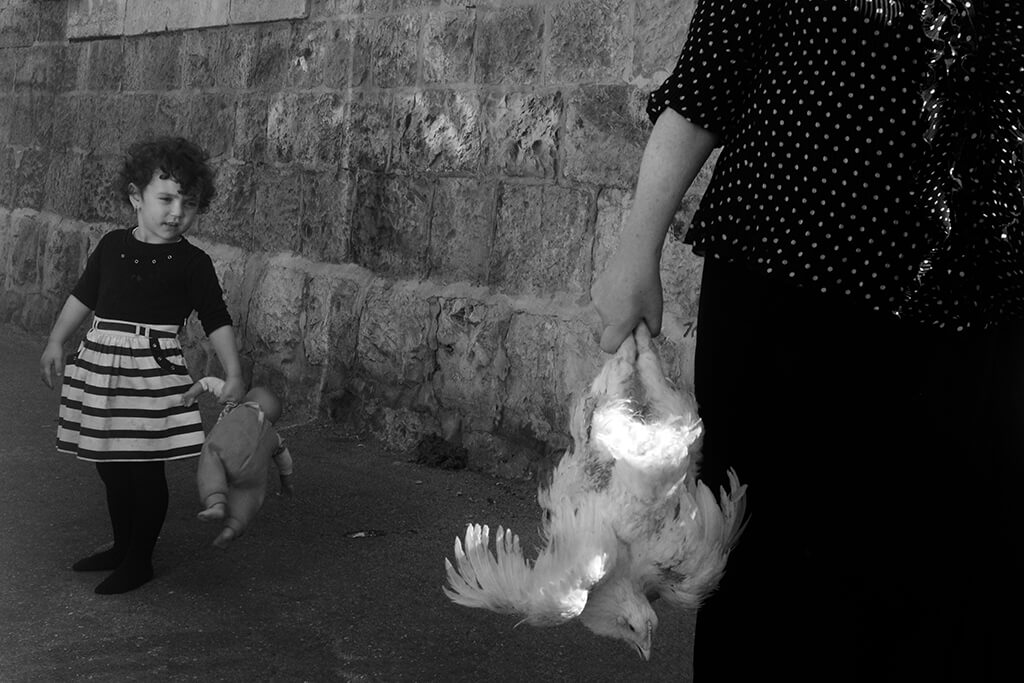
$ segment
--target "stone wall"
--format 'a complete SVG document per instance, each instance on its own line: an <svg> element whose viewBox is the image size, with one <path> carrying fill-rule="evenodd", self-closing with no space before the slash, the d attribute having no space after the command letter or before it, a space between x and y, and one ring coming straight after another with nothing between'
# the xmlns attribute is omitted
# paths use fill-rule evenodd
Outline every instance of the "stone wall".
<svg viewBox="0 0 1024 683"><path fill-rule="evenodd" d="M212 254L227 292L248 374L285 394L291 423L323 415L373 430L398 448L411 448L429 434L467 448L472 466L513 476L537 469L567 445L567 403L602 362L588 287L613 247L630 203L639 161L650 126L644 113L645 95L670 71L680 49L694 0L293 0L273 2L230 0L0 0L0 318L41 333L48 329L99 235L132 219L109 187L125 145L143 136L174 133L193 138L209 150L217 169L218 197L189 238ZM667 303L663 349L671 374L685 381L691 363L700 264L680 241L707 179L704 174L686 197L667 243L664 274ZM191 324L185 336L194 372L217 371L207 345Z"/></svg>

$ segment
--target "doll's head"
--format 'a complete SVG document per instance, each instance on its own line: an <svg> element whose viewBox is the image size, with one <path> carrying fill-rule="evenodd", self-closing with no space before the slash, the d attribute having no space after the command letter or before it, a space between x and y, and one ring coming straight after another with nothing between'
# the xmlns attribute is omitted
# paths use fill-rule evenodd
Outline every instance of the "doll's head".
<svg viewBox="0 0 1024 683"><path fill-rule="evenodd" d="M245 402L254 402L258 404L266 417L271 423L275 423L280 417L282 410L281 401L268 389L261 387L253 387L245 396Z"/></svg>

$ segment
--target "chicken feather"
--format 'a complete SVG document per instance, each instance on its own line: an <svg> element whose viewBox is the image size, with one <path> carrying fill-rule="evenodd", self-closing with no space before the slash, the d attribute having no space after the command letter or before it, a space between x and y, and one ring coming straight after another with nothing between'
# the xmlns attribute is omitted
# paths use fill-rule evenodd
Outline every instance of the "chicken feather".
<svg viewBox="0 0 1024 683"><path fill-rule="evenodd" d="M575 401L569 418L574 444L555 467L548 481L538 488L538 502L543 511L540 550L533 561L524 556L518 536L500 526L491 552L489 527L470 523L462 539L455 538L454 561L445 560L448 585L443 590L452 601L465 606L519 615L523 622L537 626L555 626L577 619L592 632L630 642L644 659L649 659L657 618L649 600L660 597L676 607L697 608L722 579L729 553L740 537L745 509L745 489L733 471L718 496L696 478L703 427L692 397L670 386L646 327L642 323L603 367L586 394Z"/></svg>

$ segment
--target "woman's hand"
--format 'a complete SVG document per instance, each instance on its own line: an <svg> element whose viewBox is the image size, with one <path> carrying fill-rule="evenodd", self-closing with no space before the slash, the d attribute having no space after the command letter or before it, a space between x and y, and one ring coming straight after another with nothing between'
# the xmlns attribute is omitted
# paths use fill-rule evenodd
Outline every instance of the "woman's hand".
<svg viewBox="0 0 1024 683"><path fill-rule="evenodd" d="M685 192L719 140L716 135L690 122L672 109L667 109L659 116L645 149L639 172L634 202L619 238L619 246L604 272L598 277L591 289L592 300L602 320L601 349L607 353L613 353L641 322L645 322L652 336L661 333L663 297L660 275L661 251L669 225Z"/></svg>
<svg viewBox="0 0 1024 683"><path fill-rule="evenodd" d="M641 322L645 322L653 337L659 334L662 322L663 299L660 275L660 260L658 254L625 248L618 251L592 286L591 295L595 307L601 318L602 324L600 347L605 353L615 353L621 344Z"/></svg>

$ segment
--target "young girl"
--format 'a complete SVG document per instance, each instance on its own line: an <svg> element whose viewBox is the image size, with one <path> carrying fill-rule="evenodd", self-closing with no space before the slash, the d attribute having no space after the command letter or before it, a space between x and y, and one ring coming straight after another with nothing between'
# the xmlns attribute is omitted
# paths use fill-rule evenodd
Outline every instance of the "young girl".
<svg viewBox="0 0 1024 683"><path fill-rule="evenodd" d="M114 546L75 562L75 571L114 571L95 589L100 595L130 592L153 578L152 554L169 505L164 461L198 456L205 438L197 406L182 406L181 396L193 385L176 335L188 316L195 310L225 370L227 381L221 400L241 401L244 391L233 328L210 257L183 237L214 195L213 176L204 151L182 138L162 138L130 146L119 178L120 190L138 214L136 227L107 233L87 261L86 268L58 317L41 358L42 381L52 388L65 371L64 343L91 313L96 313L91 327L75 355L69 358L63 381L57 443L58 450L94 463L105 486Z"/></svg>
<svg viewBox="0 0 1024 683"><path fill-rule="evenodd" d="M1024 1L1006 0L699 0L676 70L648 100L654 126L640 169L635 199L616 254L591 291L603 323L601 347L611 353L642 319L655 334L662 325L661 248L679 200L715 146L723 148L686 240L704 258L694 375L696 395L706 430L702 479L711 486L732 466L746 485L750 518L718 591L697 614L694 657L695 681L1019 681L1024 548L1019 487L1024 475L1024 23Z"/></svg>

